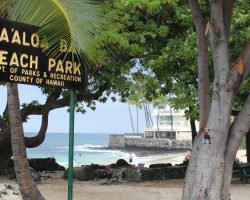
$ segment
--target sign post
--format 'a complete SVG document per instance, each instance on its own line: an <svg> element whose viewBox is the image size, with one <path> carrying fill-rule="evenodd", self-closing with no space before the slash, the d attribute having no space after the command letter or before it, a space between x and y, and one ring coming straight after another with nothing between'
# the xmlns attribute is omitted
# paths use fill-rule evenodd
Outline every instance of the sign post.
<svg viewBox="0 0 250 200"><path fill-rule="evenodd" d="M72 200L73 198L73 168L74 150L74 123L75 105L75 92L72 90L70 90L70 115L69 132L69 153L68 170L68 200Z"/></svg>
<svg viewBox="0 0 250 200"><path fill-rule="evenodd" d="M73 200L73 169L74 147L74 124L75 102L75 94L74 90L84 90L87 78L85 69L82 65L81 61L77 59L74 55L67 55L69 45L65 44L65 40L62 39L60 44L54 48L59 47L59 55L55 56L56 58L45 53L51 48L45 38L41 38L37 33L40 28L31 25L9 21L0 19L0 82L10 82L33 85L44 87L54 87L70 89L70 112L69 135L69 147L68 180L68 200Z"/></svg>

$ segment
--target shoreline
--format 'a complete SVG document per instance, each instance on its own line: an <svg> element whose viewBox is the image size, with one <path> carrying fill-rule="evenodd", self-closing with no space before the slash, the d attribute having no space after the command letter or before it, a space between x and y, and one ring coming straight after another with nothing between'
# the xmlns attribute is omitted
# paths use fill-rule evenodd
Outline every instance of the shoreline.
<svg viewBox="0 0 250 200"><path fill-rule="evenodd" d="M136 166L139 164L137 163L143 163L145 167L147 167L152 164L166 163L170 163L173 165L182 163L184 160L186 151L191 151L191 149L185 149L187 148L183 149L167 150L158 149L154 150L140 149L108 149L111 150L116 151L120 151L128 154L126 161L129 162L129 153L132 153L133 157L133 161L134 162L130 163ZM246 149L238 149L236 157L240 159L238 160L242 163L246 163L247 161L246 153ZM90 163L93 164L98 164L102 165L103 164L97 163ZM108 163L104 165L112 164L113 163Z"/></svg>
<svg viewBox="0 0 250 200"><path fill-rule="evenodd" d="M151 164L165 163L169 163L173 164L173 165L182 163L185 157L185 152L190 149L165 150L162 150L158 149L154 150L150 150L142 149L143 150L135 149L115 149L101 148L96 149L99 150L108 150L112 151L116 154L118 152L120 152L122 156L120 157L114 156L112 160L103 160L99 162L97 161L90 162L86 164L80 160L77 160L77 156L75 155L79 154L75 152L74 166L76 167L78 166L95 164L102 165L109 165L114 163L119 159L123 159L129 163L129 155L131 152L133 156L133 160L132 164L136 166L140 163L144 164L145 167L147 167ZM239 149L236 156L238 158L240 162L245 163L247 162L246 151L245 149ZM65 161L61 162L54 157L56 160L56 162L63 166L67 168L67 158ZM40 158L38 157L28 157L31 158ZM41 157L44 158L48 158L48 156L44 156L46 157ZM81 158L84 159L84 157Z"/></svg>
<svg viewBox="0 0 250 200"><path fill-rule="evenodd" d="M184 160L186 151L191 151L190 149L186 149L168 150L163 150L159 149L153 150L142 149L144 150L134 149L110 149L104 148L107 150L115 151L119 151L128 155L124 158L121 158L127 161L129 164L129 154L132 153L133 157L133 161L134 162L130 163L136 166L140 163L144 164L145 167L150 167L148 166L152 164L165 163L170 163L173 165L182 163ZM246 163L247 161L246 153L246 149L241 149L237 151L237 155L235 156L240 159L238 160L242 163ZM92 162L89 164L108 165L115 163L118 159L113 161L115 162L106 161L105 163L98 163ZM85 164L75 162L73 166L80 166L85 165ZM98 150L103 149L102 147ZM63 166L67 168L68 167L63 165Z"/></svg>

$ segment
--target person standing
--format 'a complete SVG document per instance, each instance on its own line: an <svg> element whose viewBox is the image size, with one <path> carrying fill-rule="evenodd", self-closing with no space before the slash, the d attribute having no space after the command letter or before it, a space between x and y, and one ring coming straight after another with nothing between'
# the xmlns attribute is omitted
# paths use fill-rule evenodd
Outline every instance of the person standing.
<svg viewBox="0 0 250 200"><path fill-rule="evenodd" d="M130 151L129 160L130 165L133 161L133 156L131 152Z"/></svg>

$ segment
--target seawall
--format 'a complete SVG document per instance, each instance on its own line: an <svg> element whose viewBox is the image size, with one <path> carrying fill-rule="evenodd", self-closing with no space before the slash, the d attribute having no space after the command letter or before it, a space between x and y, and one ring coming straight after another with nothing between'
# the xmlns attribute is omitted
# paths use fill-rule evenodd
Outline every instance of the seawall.
<svg viewBox="0 0 250 200"><path fill-rule="evenodd" d="M132 149L130 148L137 149L153 149L172 150L176 150L181 149L192 148L192 141L190 140L178 140L174 139L148 138L133 138L127 137L124 135L110 135L109 138L109 143L108 147L110 148L117 149Z"/></svg>

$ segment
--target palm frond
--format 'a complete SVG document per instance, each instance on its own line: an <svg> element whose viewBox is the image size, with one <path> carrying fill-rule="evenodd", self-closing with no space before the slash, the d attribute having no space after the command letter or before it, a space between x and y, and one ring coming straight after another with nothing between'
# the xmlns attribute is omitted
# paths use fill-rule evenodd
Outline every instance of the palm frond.
<svg viewBox="0 0 250 200"><path fill-rule="evenodd" d="M85 0L10 0L4 0L9 2L9 19L15 21L21 22L34 25L41 27L39 34L46 37L50 47L53 47L48 51L52 54L58 53L58 46L61 39L65 40L72 51L73 50L82 59L91 61L93 63L100 63L105 62L105 54L104 50L100 48L100 46L95 39L100 32L109 24L112 23L112 20L105 18L103 12L102 5L95 1Z"/></svg>

